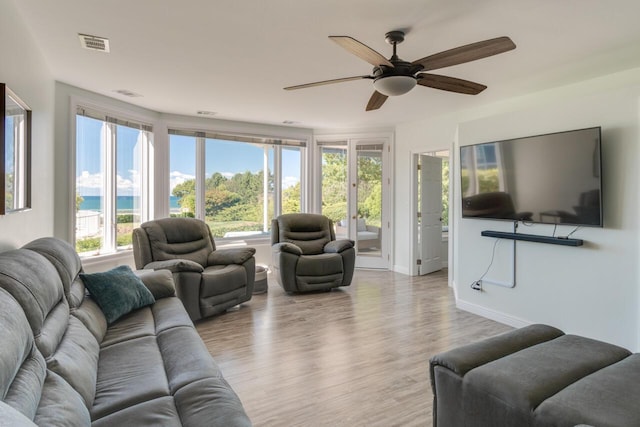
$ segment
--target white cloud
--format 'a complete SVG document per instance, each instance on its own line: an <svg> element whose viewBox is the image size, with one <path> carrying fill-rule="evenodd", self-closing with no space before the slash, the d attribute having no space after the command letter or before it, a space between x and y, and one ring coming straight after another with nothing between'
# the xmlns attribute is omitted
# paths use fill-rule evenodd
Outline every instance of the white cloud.
<svg viewBox="0 0 640 427"><path fill-rule="evenodd" d="M298 177L292 176L286 176L284 177L283 178L282 185L283 189L285 189L296 185L300 181Z"/></svg>
<svg viewBox="0 0 640 427"><path fill-rule="evenodd" d="M101 195L101 190L103 186L103 178L100 172L92 174L87 171L83 171L80 175L76 177L76 190L79 194L89 196L96 196ZM133 170L129 170L130 176L129 178L125 178L120 175L116 175L116 183L118 191L118 195L133 195L135 190L140 189L140 175L138 171Z"/></svg>
<svg viewBox="0 0 640 427"><path fill-rule="evenodd" d="M173 192L173 190L176 186L185 182L186 181L190 180L195 179L194 175L187 174L177 171L172 171L170 174L170 192Z"/></svg>

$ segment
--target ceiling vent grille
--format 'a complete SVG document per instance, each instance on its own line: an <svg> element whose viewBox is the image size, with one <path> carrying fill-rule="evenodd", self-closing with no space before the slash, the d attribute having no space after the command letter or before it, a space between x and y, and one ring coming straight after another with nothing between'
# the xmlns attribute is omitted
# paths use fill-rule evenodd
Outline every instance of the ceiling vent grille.
<svg viewBox="0 0 640 427"><path fill-rule="evenodd" d="M82 47L89 50L99 51L108 53L110 52L109 41L107 38L84 34L78 34Z"/></svg>
<svg viewBox="0 0 640 427"><path fill-rule="evenodd" d="M142 97L142 95L134 92L127 89L118 89L120 90L115 90L113 91L124 96L131 97Z"/></svg>

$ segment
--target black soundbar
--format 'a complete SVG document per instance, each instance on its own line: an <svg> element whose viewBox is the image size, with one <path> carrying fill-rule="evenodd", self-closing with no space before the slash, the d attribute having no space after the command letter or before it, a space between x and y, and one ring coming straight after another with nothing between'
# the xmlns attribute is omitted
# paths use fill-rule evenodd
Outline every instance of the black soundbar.
<svg viewBox="0 0 640 427"><path fill-rule="evenodd" d="M482 236L506 239L534 242L570 246L582 246L584 242L582 239L578 239L559 237L555 237L518 233L486 230L481 232Z"/></svg>

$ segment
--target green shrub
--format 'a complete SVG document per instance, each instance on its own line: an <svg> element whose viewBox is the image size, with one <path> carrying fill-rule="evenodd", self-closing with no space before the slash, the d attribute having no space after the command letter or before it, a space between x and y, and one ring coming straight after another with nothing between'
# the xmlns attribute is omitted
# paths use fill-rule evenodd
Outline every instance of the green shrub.
<svg viewBox="0 0 640 427"><path fill-rule="evenodd" d="M174 214L170 214L170 217L187 218L195 218L195 216L193 212L180 212L182 213Z"/></svg>
<svg viewBox="0 0 640 427"><path fill-rule="evenodd" d="M118 235L117 238L117 246L119 247L124 246L128 246L132 244L132 236L131 232L126 234Z"/></svg>
<svg viewBox="0 0 640 427"><path fill-rule="evenodd" d="M244 231L262 231L262 223L245 221L229 222L211 222L207 221L207 223L211 229L212 235L216 238L220 238L224 237L225 233L229 232Z"/></svg>
<svg viewBox="0 0 640 427"><path fill-rule="evenodd" d="M101 247L101 237L92 237L76 241L76 251L80 253L83 252L95 251Z"/></svg>
<svg viewBox="0 0 640 427"><path fill-rule="evenodd" d="M139 215L129 214L118 214L117 217L116 221L118 224L129 223L139 223Z"/></svg>

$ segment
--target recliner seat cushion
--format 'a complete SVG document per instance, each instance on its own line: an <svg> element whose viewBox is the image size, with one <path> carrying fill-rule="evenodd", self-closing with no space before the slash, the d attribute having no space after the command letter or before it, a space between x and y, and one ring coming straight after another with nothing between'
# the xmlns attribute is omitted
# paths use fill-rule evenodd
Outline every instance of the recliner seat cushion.
<svg viewBox="0 0 640 427"><path fill-rule="evenodd" d="M240 265L231 264L222 266L211 266L206 268L202 274L202 282L200 294L201 298L205 298L233 291L245 287L247 282L246 271L244 267Z"/></svg>
<svg viewBox="0 0 640 427"><path fill-rule="evenodd" d="M322 254L310 256L303 255L299 258L296 270L296 276L324 276L334 274L342 274L343 268L342 258L339 254L333 253L328 253L326 254Z"/></svg>

